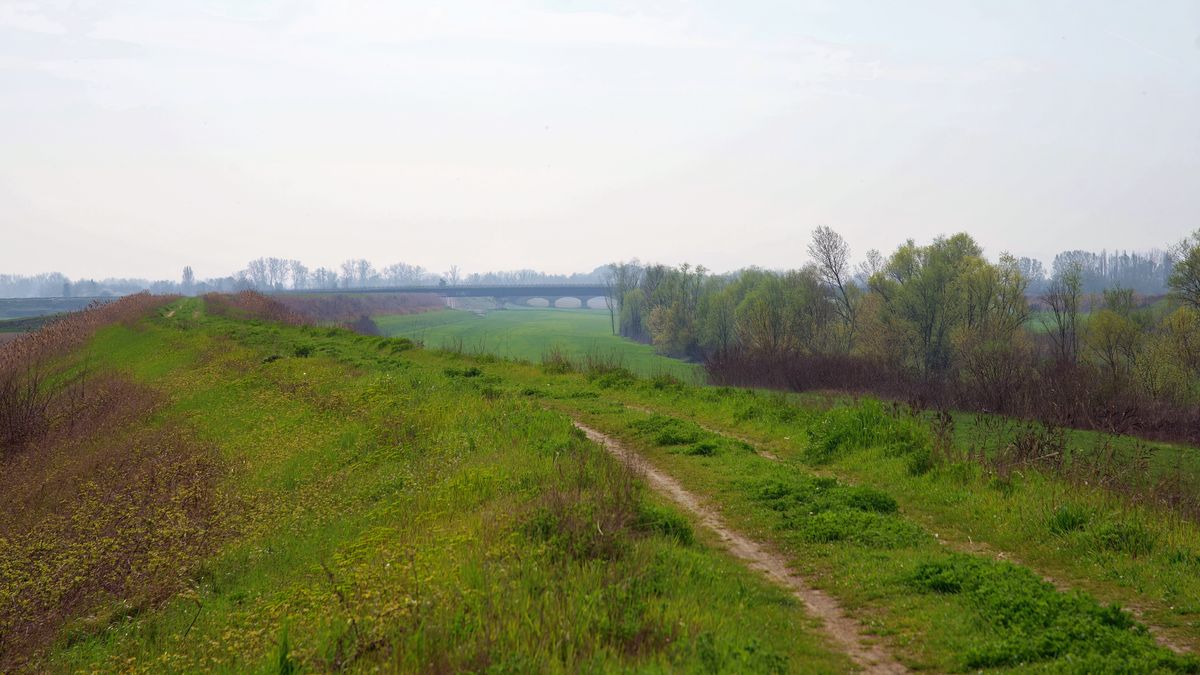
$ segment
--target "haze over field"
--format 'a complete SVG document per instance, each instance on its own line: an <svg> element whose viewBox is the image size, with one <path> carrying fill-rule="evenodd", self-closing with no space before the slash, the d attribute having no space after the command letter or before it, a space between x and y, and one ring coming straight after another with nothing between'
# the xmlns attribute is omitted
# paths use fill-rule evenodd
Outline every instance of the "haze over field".
<svg viewBox="0 0 1200 675"><path fill-rule="evenodd" d="M319 0L306 3L256 2L121 3L5 2L0 7L0 271L23 274L59 270L74 278L124 275L174 279L186 263L204 277L232 274L247 260L267 252L331 267L367 251L441 270L457 264L469 272L526 267L571 273L632 254L665 262L693 260L717 269L796 266L814 226L828 224L844 234L857 255L870 247L889 252L901 241L970 229L991 256L1005 250L1046 260L1066 248L1142 248L1179 239L1200 220L1200 2L1098 3L563 2L341 3Z"/></svg>

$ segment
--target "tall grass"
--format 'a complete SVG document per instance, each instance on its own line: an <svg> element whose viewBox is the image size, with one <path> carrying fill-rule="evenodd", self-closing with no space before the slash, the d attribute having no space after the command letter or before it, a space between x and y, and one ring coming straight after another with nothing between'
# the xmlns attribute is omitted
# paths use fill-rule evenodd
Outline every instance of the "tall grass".
<svg viewBox="0 0 1200 675"><path fill-rule="evenodd" d="M104 326L116 323L131 324L174 300L174 296L153 296L148 293L139 293L105 304L94 303L82 311L65 315L35 331L0 346L0 454L10 454L25 448L36 438L47 431L57 418L69 416L69 406L64 402L81 394L86 384L87 370L81 370L67 383L52 383L54 361L82 345Z"/></svg>

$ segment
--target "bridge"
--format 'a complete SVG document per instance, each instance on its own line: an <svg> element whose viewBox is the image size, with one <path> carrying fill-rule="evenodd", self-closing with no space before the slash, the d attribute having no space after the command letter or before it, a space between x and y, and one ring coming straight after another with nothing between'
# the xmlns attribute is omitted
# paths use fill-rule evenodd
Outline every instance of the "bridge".
<svg viewBox="0 0 1200 675"><path fill-rule="evenodd" d="M587 306L591 300L608 297L610 291L604 284L515 284L495 285L461 284L409 286L360 287L333 289L312 289L278 292L282 294L311 295L316 294L431 294L449 298L492 298L502 303L525 304L534 299L545 299L552 307L565 298L578 299L582 306Z"/></svg>

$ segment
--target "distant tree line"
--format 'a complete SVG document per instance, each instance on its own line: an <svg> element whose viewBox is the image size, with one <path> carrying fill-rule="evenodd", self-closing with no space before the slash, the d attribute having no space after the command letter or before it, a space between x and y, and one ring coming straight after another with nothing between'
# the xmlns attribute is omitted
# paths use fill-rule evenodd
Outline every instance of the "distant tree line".
<svg viewBox="0 0 1200 675"><path fill-rule="evenodd" d="M1155 426L1170 436L1172 420L1189 419L1200 439L1200 231L1166 252L1137 255L1069 252L1057 257L1051 276L1038 278L1039 266L1003 253L995 262L985 258L979 245L967 234L940 237L925 245L909 240L886 257L872 250L858 266L851 265L849 246L837 233L825 227L815 230L804 266L782 271L751 268L728 274L711 274L702 267L646 265L634 261L610 264L606 278L614 299L611 308L615 332L654 345L661 353L704 361L716 382L804 388L858 389L954 406L1032 416L1054 413L1060 422L1097 427L1121 423ZM1157 302L1131 285L1160 290L1148 281L1164 275L1161 287L1171 295Z"/></svg>
<svg viewBox="0 0 1200 675"><path fill-rule="evenodd" d="M273 257L261 257L248 262L245 268L232 275L199 280L190 266L184 268L179 281L111 278L99 281L88 279L72 280L58 272L28 276L0 274L0 297L94 297L117 296L146 291L158 294L196 295L215 292L232 293L247 290L271 291L286 290L327 290L395 286L433 286L465 284L542 284L599 282L607 267L599 267L589 273L550 274L529 269L463 274L456 265L441 273L432 272L421 266L400 262L377 268L367 259L348 259L336 268L319 267L311 268L298 260Z"/></svg>

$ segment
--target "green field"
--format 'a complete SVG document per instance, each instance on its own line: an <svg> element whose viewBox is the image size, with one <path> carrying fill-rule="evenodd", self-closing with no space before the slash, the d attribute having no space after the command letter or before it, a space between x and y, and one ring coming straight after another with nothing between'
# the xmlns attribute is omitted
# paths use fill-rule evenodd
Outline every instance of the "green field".
<svg viewBox="0 0 1200 675"><path fill-rule="evenodd" d="M637 343L612 335L609 312L602 310L553 309L509 309L479 313L453 310L394 316L379 316L374 319L385 335L406 337L423 342L427 347L476 354L488 353L503 357L538 362L555 348L571 359L582 359L590 356L619 363L633 372L647 376L664 373L689 381L696 381L702 374L702 367L656 354L651 346Z"/></svg>

